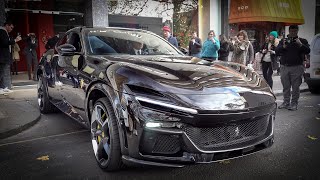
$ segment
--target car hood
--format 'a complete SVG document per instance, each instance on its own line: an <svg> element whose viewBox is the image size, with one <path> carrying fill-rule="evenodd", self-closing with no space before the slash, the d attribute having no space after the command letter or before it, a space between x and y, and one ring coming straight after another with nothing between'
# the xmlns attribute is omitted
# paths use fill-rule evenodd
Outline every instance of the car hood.
<svg viewBox="0 0 320 180"><path fill-rule="evenodd" d="M154 57L146 56L139 56L138 58L133 56L108 56L107 60L115 62L107 68L107 75L116 90L121 91L124 87L128 87L128 93L135 95L139 94L143 96L145 94L153 96L162 95L169 96L177 101L186 103L190 106L195 106L202 109L241 109L250 106L255 107L276 102L275 98L270 88L267 84L257 73L246 67L235 63L218 61L212 63L196 58L185 56L172 57L164 56L158 56Z"/></svg>

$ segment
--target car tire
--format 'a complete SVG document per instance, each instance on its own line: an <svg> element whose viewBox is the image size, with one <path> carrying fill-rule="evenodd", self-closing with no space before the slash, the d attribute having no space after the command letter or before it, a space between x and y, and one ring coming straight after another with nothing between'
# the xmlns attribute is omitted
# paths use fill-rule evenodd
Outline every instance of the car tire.
<svg viewBox="0 0 320 180"><path fill-rule="evenodd" d="M309 90L312 94L319 94L320 92L320 90L310 86L308 86Z"/></svg>
<svg viewBox="0 0 320 180"><path fill-rule="evenodd" d="M121 152L119 132L116 117L111 104L108 99L105 97L97 100L94 104L91 114L90 124L92 145L95 157L100 167L101 168L106 171L115 171L120 169L123 165L121 158Z"/></svg>
<svg viewBox="0 0 320 180"><path fill-rule="evenodd" d="M41 75L40 77L39 75L38 80L37 90L38 104L39 108L41 113L45 114L52 113L57 111L57 108L50 102L47 90L46 82Z"/></svg>

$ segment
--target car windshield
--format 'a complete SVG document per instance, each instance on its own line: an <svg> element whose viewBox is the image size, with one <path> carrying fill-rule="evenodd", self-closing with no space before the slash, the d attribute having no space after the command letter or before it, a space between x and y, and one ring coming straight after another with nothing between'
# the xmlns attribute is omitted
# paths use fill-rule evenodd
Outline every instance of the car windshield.
<svg viewBox="0 0 320 180"><path fill-rule="evenodd" d="M89 54L94 55L110 55L114 54L147 55L181 55L181 52L180 52L167 42L155 34L141 31L128 30L122 29L89 29L86 33L87 50Z"/></svg>

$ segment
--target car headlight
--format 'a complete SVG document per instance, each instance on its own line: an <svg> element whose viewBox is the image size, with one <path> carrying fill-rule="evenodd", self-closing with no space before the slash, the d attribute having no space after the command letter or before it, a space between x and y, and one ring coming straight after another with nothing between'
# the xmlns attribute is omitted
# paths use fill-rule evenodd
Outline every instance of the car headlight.
<svg viewBox="0 0 320 180"><path fill-rule="evenodd" d="M139 111L140 113L141 119L142 119L146 121L164 121L175 122L180 121L180 119L176 117L174 117L169 113L161 112L154 110L149 109L147 108L141 107Z"/></svg>

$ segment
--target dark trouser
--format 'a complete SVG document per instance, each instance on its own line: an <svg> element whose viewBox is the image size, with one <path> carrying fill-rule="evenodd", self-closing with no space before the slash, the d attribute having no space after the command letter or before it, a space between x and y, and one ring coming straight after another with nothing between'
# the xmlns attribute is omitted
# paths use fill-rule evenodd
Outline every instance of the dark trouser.
<svg viewBox="0 0 320 180"><path fill-rule="evenodd" d="M272 89L273 86L273 82L272 75L273 73L272 64L273 63L269 62L262 61L262 70L264 79L266 80L268 84Z"/></svg>
<svg viewBox="0 0 320 180"><path fill-rule="evenodd" d="M293 104L297 105L300 94L300 86L302 83L302 79L304 71L304 69L303 65L291 66L287 66L281 65L280 70L281 82L283 86L283 89L284 103L286 103L290 104L290 98L291 100L291 104ZM292 94L291 91L291 87L292 89Z"/></svg>
<svg viewBox="0 0 320 180"><path fill-rule="evenodd" d="M228 56L224 57L219 57L218 59L222 61L228 61Z"/></svg>
<svg viewBox="0 0 320 180"><path fill-rule="evenodd" d="M0 63L0 88L6 88L11 89L11 79L10 68L10 64L4 64Z"/></svg>
<svg viewBox="0 0 320 180"><path fill-rule="evenodd" d="M18 72L17 70L19 69L17 68L18 64L17 61L14 60L11 66L11 69L12 75L19 73Z"/></svg>
<svg viewBox="0 0 320 180"><path fill-rule="evenodd" d="M36 73L37 73L36 71L38 67L38 63L37 54L35 53L31 53L31 52L26 55L27 61L28 76L30 81L31 77L32 71L33 73L33 79L36 80ZM33 63L33 67L32 69L32 65Z"/></svg>

